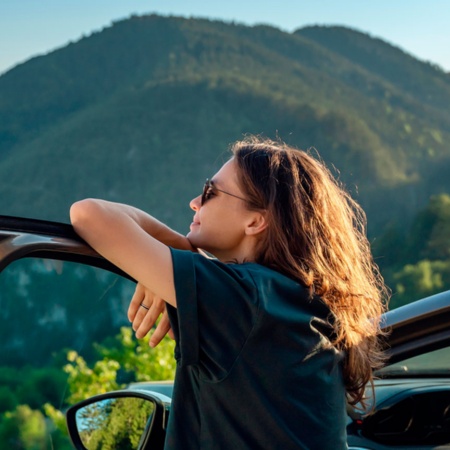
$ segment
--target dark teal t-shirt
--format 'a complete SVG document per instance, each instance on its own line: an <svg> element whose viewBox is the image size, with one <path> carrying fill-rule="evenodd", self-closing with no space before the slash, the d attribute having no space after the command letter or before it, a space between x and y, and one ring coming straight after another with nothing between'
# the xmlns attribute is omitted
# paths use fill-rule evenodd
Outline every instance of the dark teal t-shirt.
<svg viewBox="0 0 450 450"><path fill-rule="evenodd" d="M330 311L318 297L310 299L304 286L277 272L254 263L236 264L225 264L191 252L172 249L177 308L169 307L169 315L176 340L177 369L165 450L300 449L335 450L346 449L346 399L342 373L342 354L330 345L331 327L329 323Z"/></svg>

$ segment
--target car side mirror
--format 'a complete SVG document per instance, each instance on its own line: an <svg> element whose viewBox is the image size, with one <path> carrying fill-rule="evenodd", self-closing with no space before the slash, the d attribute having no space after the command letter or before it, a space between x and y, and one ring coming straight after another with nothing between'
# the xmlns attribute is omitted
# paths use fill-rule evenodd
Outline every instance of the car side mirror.
<svg viewBox="0 0 450 450"><path fill-rule="evenodd" d="M131 390L122 390L99 395L90 398L74 405L67 410L66 415L67 425L70 437L75 448L81 450L111 449L132 450L143 450L147 449L156 450L163 449L171 399L153 391Z"/></svg>

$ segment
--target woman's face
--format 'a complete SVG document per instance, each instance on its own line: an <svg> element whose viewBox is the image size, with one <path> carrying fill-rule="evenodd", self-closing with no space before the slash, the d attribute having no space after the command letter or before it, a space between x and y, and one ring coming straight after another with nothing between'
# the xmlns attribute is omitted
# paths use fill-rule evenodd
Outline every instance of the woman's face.
<svg viewBox="0 0 450 450"><path fill-rule="evenodd" d="M208 190L208 198L201 204L201 194L190 202L190 207L196 212L190 227L190 231L187 236L193 246L207 251L222 261L252 259L253 255L249 255L249 237L246 233L245 229L255 212L247 209L245 195L238 184L238 171L235 163L233 159L225 163L222 167L212 178L213 187Z"/></svg>

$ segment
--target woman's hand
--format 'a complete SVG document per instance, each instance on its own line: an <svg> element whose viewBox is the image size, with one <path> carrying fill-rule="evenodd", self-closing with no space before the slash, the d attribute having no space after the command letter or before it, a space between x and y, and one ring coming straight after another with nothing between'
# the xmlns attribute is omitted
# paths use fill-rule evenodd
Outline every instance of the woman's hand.
<svg viewBox="0 0 450 450"><path fill-rule="evenodd" d="M128 318L132 323L132 327L138 339L145 337L153 327L160 316L162 316L155 330L152 334L149 344L152 348L158 345L167 333L173 339L174 337L171 329L166 307L165 301L155 295L140 283L137 283L134 295L132 297L128 311Z"/></svg>

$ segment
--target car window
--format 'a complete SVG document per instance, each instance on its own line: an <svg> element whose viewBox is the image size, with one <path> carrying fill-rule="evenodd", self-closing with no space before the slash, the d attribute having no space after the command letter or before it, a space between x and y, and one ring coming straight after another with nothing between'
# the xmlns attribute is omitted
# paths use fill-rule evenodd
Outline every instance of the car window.
<svg viewBox="0 0 450 450"><path fill-rule="evenodd" d="M95 359L96 351L93 342L102 342L117 335L121 326L130 326L125 315L134 289L134 283L108 271L70 262L32 258L15 261L0 273L0 442L2 448L39 449L53 449L64 450L72 448L66 435L63 414L71 394L68 380L70 375L67 367L77 365L77 370L86 370L86 377L90 373L87 367L83 368L83 361L89 362ZM108 368L104 368L102 374L108 374Z"/></svg>
<svg viewBox="0 0 450 450"><path fill-rule="evenodd" d="M399 376L422 375L426 376L435 375L437 376L444 375L448 376L450 372L450 346L447 346L440 349L424 353L388 366L377 372L379 376Z"/></svg>

